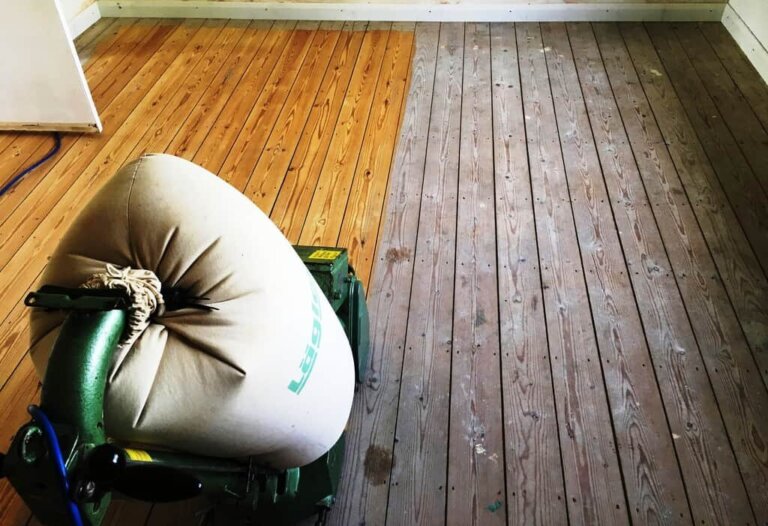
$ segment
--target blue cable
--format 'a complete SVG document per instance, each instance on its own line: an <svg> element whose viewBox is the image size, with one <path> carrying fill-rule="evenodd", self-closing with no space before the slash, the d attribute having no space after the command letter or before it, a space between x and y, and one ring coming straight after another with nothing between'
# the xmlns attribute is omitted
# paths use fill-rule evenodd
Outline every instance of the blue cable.
<svg viewBox="0 0 768 526"><path fill-rule="evenodd" d="M44 163L56 154L59 150L61 146L61 138L59 133L55 131L54 135L55 143L51 150L41 159L23 170L19 174L14 177L0 189L0 198L9 191L26 175Z"/></svg>
<svg viewBox="0 0 768 526"><path fill-rule="evenodd" d="M73 526L83 526L82 520L78 506L70 497L69 484L64 460L56 433L50 421L45 413L37 405L29 405L28 411L36 423L41 426L43 434L47 442L63 493L63 497L67 505L67 510Z"/></svg>

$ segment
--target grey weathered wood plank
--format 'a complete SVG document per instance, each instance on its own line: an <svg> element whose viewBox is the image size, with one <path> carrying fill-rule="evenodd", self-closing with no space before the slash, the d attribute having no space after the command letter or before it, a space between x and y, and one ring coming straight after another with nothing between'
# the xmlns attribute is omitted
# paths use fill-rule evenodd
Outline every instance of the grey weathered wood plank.
<svg viewBox="0 0 768 526"><path fill-rule="evenodd" d="M507 511L511 523L528 524L566 524L567 514L546 330L528 163L515 27L512 23L491 24L494 155L496 194L497 253L503 400L504 404Z"/></svg>
<svg viewBox="0 0 768 526"><path fill-rule="evenodd" d="M658 312L650 312L644 318L651 346L664 350L657 356L666 358L665 364L656 359L654 365L662 388L673 434L680 436L676 444L695 521L750 522L753 517L731 448L709 391L709 383L698 374L706 369L698 358L697 345L703 355L720 350L705 340L698 341L687 327L687 323L698 324L699 331L721 326L723 315L706 310L712 305L724 305L722 300L713 302L711 295L717 294L716 270L672 160L627 50L616 25L596 24L594 28L599 46L599 55L587 34L583 52L576 52L577 57L586 54L601 56L610 84L617 108L604 97L598 99L609 106L602 115L620 114L628 139L620 138L619 145L629 141L647 197L645 204L639 187L633 194L612 196L619 205L629 204L637 210L652 209L667 252L668 262L656 248L631 266L633 273L644 274L658 283L659 288L646 293L664 295L652 300L657 306ZM683 298L688 309L699 307L701 311L686 311L676 294ZM643 287L635 286L638 297L646 291ZM610 148L606 154L615 155Z"/></svg>
<svg viewBox="0 0 768 526"><path fill-rule="evenodd" d="M688 122L679 118L679 104L666 76L654 74L663 68L644 29L636 24L621 25L623 34L643 88L652 106L660 129L691 204L740 321L751 342L756 342L758 354L765 354L768 350L768 311L765 300L768 295L768 283L751 248L740 227L733 211L726 205L727 201L702 148ZM763 376L768 375L768 371L763 370Z"/></svg>
<svg viewBox="0 0 768 526"><path fill-rule="evenodd" d="M377 259L367 302L371 311L371 366L366 380L357 393L348 430L346 453L339 498L330 516L331 524L383 524L385 520L402 362L413 272L413 262L425 164L429 119L437 55L438 29L435 24L419 24L416 29L416 41L412 75L407 104L401 127L399 142L390 179L385 224L381 233Z"/></svg>
<svg viewBox="0 0 768 526"><path fill-rule="evenodd" d="M610 524L627 524L629 519L614 439L611 418L595 337L566 180L540 30L538 24L520 24L517 31L529 157L544 298L566 492L570 520L579 523L591 524L599 522Z"/></svg>
<svg viewBox="0 0 768 526"><path fill-rule="evenodd" d="M441 521L445 512L447 487L449 417L453 318L453 301L459 149L461 115L464 24L443 24L441 28L429 130L424 178L414 263L414 272L405 348L387 518L388 523L396 526L404 524L433 524Z"/></svg>
<svg viewBox="0 0 768 526"><path fill-rule="evenodd" d="M447 523L459 525L480 524L506 524L503 433L498 326L498 297L496 263L490 50L489 25L470 23L465 27L463 86L458 194L458 205L453 326L454 347L451 375L450 418Z"/></svg>
<svg viewBox="0 0 768 526"><path fill-rule="evenodd" d="M615 218L602 174L592 127L586 110L565 24L542 24L542 31L565 169L602 364L629 508L633 521L644 524L671 519L690 521L689 509L672 439L653 368L645 366L652 363L617 228L623 233L625 243L632 243L632 226L625 215ZM630 261L637 263L638 257L631 257Z"/></svg>
<svg viewBox="0 0 768 526"><path fill-rule="evenodd" d="M768 517L768 427L761 415L768 411L768 393L755 365L754 360L726 294L717 283L709 284L710 279L700 283L688 280L680 285L715 393L754 510L760 520ZM660 58L669 65L666 70L673 82L681 81L680 77L690 72L690 64L686 62L684 52L674 40L674 36L657 26L651 26L650 30L657 43ZM697 79L689 79L677 86L678 93L685 93L684 101L697 100L700 105L706 103L707 93L697 93L694 84ZM714 142L727 143L728 137L709 137L702 121L692 120L705 148L714 148ZM695 275L713 275L716 271L705 256L706 263L685 269ZM768 202L743 204L739 209L750 208L763 214ZM671 102L660 111L677 111L683 114L683 104ZM675 133L677 137L691 136L688 129L681 132L678 128ZM710 155L715 170L722 168L720 161ZM761 196L759 185L750 192L755 196ZM665 88L670 98L674 97L668 84ZM730 152L734 160L738 154L737 150ZM683 147L672 144L670 150ZM653 51L644 46L643 50L649 53ZM679 272L683 267L673 264ZM758 352L757 359L765 358ZM685 121L682 114L678 122ZM762 360L762 368L768 363Z"/></svg>
<svg viewBox="0 0 768 526"><path fill-rule="evenodd" d="M761 123L756 114L701 33L695 24L674 24L664 26L664 33L674 32L698 74L702 84L716 104L723 119L732 133L764 190L768 192L768 133Z"/></svg>
<svg viewBox="0 0 768 526"><path fill-rule="evenodd" d="M768 197L763 191L725 124L718 109L703 87L701 78L693 69L682 47L675 37L672 26L651 25L649 32L674 86L681 104L685 109L695 130L730 201L764 269L768 267ZM765 351L765 334L745 326L745 333L759 368L763 373L764 382L768 382L768 355ZM724 303L728 302L727 298L723 298Z"/></svg>
<svg viewBox="0 0 768 526"><path fill-rule="evenodd" d="M679 102L675 99L668 78L652 73L663 68L643 27L635 24L621 25L625 42L643 89L653 110L661 135L668 145L668 150L683 186L681 189L688 198L711 253L719 274L717 278L722 280L744 331L756 346L758 357L768 352L768 282L722 190L701 146L688 122L679 117ZM765 361L761 358L760 363L764 378L767 374L763 366Z"/></svg>
<svg viewBox="0 0 768 526"><path fill-rule="evenodd" d="M672 24L648 24L647 29L665 69L658 74L668 76L679 104L675 104L673 94L672 101L668 106L670 111L680 111L681 121L687 115L691 126L701 145L763 269L768 269L768 196L761 185L758 175L760 171L768 184L768 161L761 171L752 169L735 138L741 135L726 124L730 119L723 107L718 107L708 92L704 78L694 67L687 55L687 50L677 39ZM688 132L688 127L680 123L680 128ZM762 131L761 125L756 122L757 127Z"/></svg>
<svg viewBox="0 0 768 526"><path fill-rule="evenodd" d="M722 23L704 23L699 25L700 29L736 84L739 90L747 100L766 130L768 130L768 86L741 50Z"/></svg>

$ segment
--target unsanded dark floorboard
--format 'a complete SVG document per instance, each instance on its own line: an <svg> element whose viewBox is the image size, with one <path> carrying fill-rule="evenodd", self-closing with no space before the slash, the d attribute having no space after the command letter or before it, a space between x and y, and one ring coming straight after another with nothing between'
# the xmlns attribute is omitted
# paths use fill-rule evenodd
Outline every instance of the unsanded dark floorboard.
<svg viewBox="0 0 768 526"><path fill-rule="evenodd" d="M768 314L765 167L765 86L721 26L706 24L470 24L420 25L415 46L428 77L412 84L405 116L421 121L402 135L395 162L389 184L421 192L389 201L371 287L410 295L391 299L386 311L390 323L377 326L380 358L402 367L400 376L376 377L362 390L397 392L397 412L356 412L350 428L373 429L374 443L359 435L350 454L390 467L365 477L369 491L349 490L355 498L331 515L334 524L624 524L762 524L768 520L768 428L763 417L768 409ZM412 286L392 288L394 277L405 270Z"/></svg>

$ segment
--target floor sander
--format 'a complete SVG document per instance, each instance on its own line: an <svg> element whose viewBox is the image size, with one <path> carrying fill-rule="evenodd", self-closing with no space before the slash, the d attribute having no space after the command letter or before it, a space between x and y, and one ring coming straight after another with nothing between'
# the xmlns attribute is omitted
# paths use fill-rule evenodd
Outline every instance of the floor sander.
<svg viewBox="0 0 768 526"><path fill-rule="evenodd" d="M368 318L363 287L350 266L345 248L290 246L262 213L227 185L195 165L168 155L146 156L120 171L81 216L50 262L41 287L24 301L40 319L32 322L33 344L47 348L32 357L44 376L40 405L29 406L31 420L16 432L0 470L43 525L101 525L112 497L154 502L172 502L204 496L212 503L207 520L212 524L292 524L315 516L320 524L336 499L344 452L344 432L355 381L361 381L368 354ZM162 306L136 327L137 287L124 273L129 262L158 280L149 289ZM122 218L141 231L115 250L102 248L104 240L122 237ZM82 286L83 277L107 264L118 276ZM153 259L142 246L159 228L162 254ZM257 262L271 273L290 273L297 290L269 276L258 276ZM168 203L184 202L200 220L178 220L184 215ZM181 259L192 257L190 265L169 264L174 242ZM299 322L288 332L284 314L294 312ZM219 233L194 249L198 233L203 239L218 228ZM152 376L137 404L133 392ZM244 243L273 243L250 253ZM211 286L201 283L220 270L225 277L214 277ZM159 365L147 369L146 363L157 355ZM215 224L222 213L227 217L225 228ZM239 331L248 336L229 340L227 335ZM231 222L249 222L242 231ZM324 343L336 333L345 339ZM133 339L126 350L126 336L133 331ZM177 195L182 182L187 197Z"/></svg>

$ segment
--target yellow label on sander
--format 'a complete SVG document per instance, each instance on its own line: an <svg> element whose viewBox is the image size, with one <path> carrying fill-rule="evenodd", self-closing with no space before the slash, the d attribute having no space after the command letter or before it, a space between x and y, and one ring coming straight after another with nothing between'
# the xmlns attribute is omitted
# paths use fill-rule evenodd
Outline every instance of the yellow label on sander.
<svg viewBox="0 0 768 526"><path fill-rule="evenodd" d="M316 250L309 255L309 259L320 260L325 260L332 261L336 259L342 252L341 250L329 250L319 249L321 250Z"/></svg>
<svg viewBox="0 0 768 526"><path fill-rule="evenodd" d="M136 462L152 462L152 459L148 452L142 450L130 449L124 449L125 452L129 459Z"/></svg>

